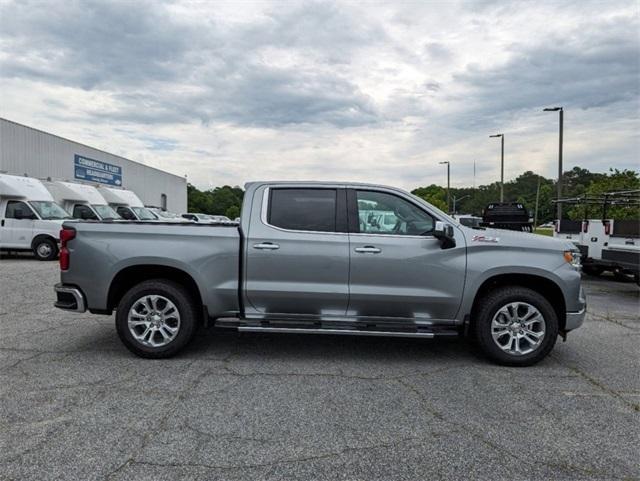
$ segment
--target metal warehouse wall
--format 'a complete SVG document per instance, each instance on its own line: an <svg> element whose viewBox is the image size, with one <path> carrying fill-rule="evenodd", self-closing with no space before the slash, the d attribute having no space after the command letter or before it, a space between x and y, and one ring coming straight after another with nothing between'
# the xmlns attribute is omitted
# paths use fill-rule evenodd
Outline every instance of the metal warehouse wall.
<svg viewBox="0 0 640 481"><path fill-rule="evenodd" d="M75 142L4 119L0 118L0 172L16 175L26 174L31 177L43 179L50 177L54 180L65 180L75 182L82 182L74 177L74 157L78 155L121 167L122 171L122 187L134 191L146 205L161 206L161 194L167 195L167 209L174 212L187 212L187 183L185 178L151 167Z"/></svg>

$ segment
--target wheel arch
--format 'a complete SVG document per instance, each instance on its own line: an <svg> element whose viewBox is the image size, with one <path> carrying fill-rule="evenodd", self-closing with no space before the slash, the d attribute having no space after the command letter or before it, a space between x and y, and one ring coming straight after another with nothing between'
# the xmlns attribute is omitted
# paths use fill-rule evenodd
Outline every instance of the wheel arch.
<svg viewBox="0 0 640 481"><path fill-rule="evenodd" d="M33 238L31 242L31 250L35 249L36 245L43 240L50 240L55 244L57 249L58 243L58 239L51 235L52 234L44 233L40 233L33 237Z"/></svg>
<svg viewBox="0 0 640 481"><path fill-rule="evenodd" d="M549 301L557 315L560 331L563 332L566 324L566 302L562 290L558 284L551 279L534 274L516 273L505 273L494 275L484 280L477 290L475 294L470 313L470 322L474 322L474 314L477 310L478 304L483 297L489 292L497 288L504 286L519 286L531 289L544 297Z"/></svg>
<svg viewBox="0 0 640 481"><path fill-rule="evenodd" d="M107 311L111 312L117 305L128 290L139 283L149 280L156 279L163 279L175 282L185 287L201 309L204 304L202 294L195 280L190 274L180 268L163 265L149 264L138 264L122 268L113 278L109 286L107 298Z"/></svg>

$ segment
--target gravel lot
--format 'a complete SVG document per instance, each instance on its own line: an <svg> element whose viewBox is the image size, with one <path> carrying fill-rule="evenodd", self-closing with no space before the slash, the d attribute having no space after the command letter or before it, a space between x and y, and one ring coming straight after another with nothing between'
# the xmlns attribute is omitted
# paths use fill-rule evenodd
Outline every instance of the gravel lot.
<svg viewBox="0 0 640 481"><path fill-rule="evenodd" d="M590 311L584 327L570 335L567 343L558 342L551 356L535 367L522 369L494 366L476 355L466 342L322 336L243 334L203 331L195 345L178 359L153 361L136 358L118 342L112 317L71 314L53 308L52 285L58 280L57 264L6 256L0 263L0 480L59 480L296 479L312 480L481 479L640 479L640 349L639 288L634 284L602 279L585 279Z"/></svg>

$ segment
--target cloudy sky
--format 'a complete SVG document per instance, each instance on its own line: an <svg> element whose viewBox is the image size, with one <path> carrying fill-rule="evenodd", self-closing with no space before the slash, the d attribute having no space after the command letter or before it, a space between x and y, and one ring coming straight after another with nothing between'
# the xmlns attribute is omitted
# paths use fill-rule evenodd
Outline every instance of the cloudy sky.
<svg viewBox="0 0 640 481"><path fill-rule="evenodd" d="M516 2L263 2L57 1L53 2L0 0L0 116L69 138L184 176L200 188L259 179L324 179L380 182L408 188L445 181L445 169L438 161L450 160L454 186L471 185L476 161L476 185L499 180L499 139L489 139L489 134L505 132L505 176L510 179L526 169L551 177L557 172L558 113L542 113L543 106L565 106L565 163L605 172L609 167L638 169L640 156L640 5L637 1Z"/></svg>

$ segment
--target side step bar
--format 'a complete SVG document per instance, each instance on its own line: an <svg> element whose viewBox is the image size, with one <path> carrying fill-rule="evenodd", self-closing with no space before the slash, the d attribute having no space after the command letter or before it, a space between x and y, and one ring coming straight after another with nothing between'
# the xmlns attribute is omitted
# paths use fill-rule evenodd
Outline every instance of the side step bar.
<svg viewBox="0 0 640 481"><path fill-rule="evenodd" d="M436 334L432 332L410 332L362 330L344 329L336 329L320 328L316 329L310 328L297 328L275 327L247 326L238 326L237 329L240 332L255 332L278 333L324 334L347 335L374 336L390 337L417 338L434 338Z"/></svg>

